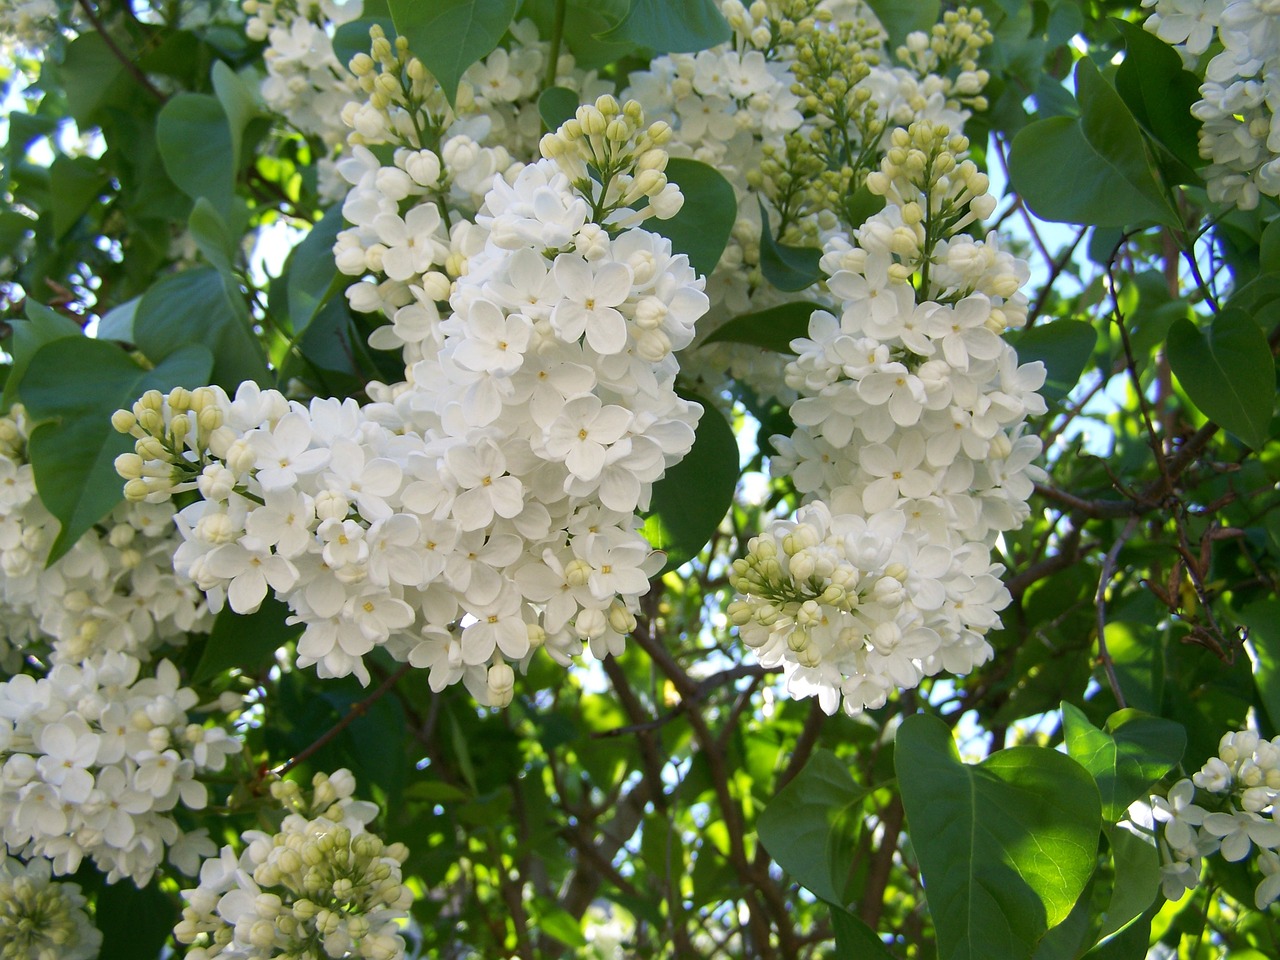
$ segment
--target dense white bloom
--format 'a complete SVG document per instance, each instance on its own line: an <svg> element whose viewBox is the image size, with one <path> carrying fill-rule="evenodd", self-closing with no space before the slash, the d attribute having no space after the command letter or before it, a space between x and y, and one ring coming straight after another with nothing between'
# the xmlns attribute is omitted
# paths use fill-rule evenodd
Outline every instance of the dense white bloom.
<svg viewBox="0 0 1280 960"><path fill-rule="evenodd" d="M91 922L85 910L86 902L77 883L52 881L49 861L36 859L25 865L11 858L0 859L0 956L4 960L91 960L97 958L103 935Z"/></svg>
<svg viewBox="0 0 1280 960"><path fill-rule="evenodd" d="M297 782L277 781L271 791L288 812L275 835L252 829L241 834L239 856L230 844L199 867L199 887L182 891L186 905L173 933L178 942L191 945L187 958L269 959L284 955L313 955L318 946L326 957L395 960L404 956L405 944L397 923L407 917L413 895L401 881L401 866L409 852L400 844L387 845L364 828L378 812L373 804L352 799L356 784L349 771L340 770L331 775L316 774L311 797L304 800Z"/></svg>

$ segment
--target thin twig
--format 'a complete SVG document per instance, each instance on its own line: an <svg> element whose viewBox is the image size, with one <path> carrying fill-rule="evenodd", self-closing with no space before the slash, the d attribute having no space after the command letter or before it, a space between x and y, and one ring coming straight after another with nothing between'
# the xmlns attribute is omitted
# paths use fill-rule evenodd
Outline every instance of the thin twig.
<svg viewBox="0 0 1280 960"><path fill-rule="evenodd" d="M87 18L111 52L129 74L152 96L161 103L167 102L168 97L152 83L142 70L127 56L110 35L88 0L79 0L79 4L84 11Z"/></svg>

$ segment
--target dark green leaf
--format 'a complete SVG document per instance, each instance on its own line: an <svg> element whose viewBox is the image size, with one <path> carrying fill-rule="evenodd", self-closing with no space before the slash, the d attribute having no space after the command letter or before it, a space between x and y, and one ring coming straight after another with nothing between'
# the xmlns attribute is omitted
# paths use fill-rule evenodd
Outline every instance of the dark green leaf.
<svg viewBox="0 0 1280 960"><path fill-rule="evenodd" d="M98 960L136 960L158 956L180 914L178 904L160 890L158 880L141 890L130 881L104 885L97 897L95 915L96 924L104 936Z"/></svg>
<svg viewBox="0 0 1280 960"><path fill-rule="evenodd" d="M934 25L939 22L941 5L939 0L913 0L907 4L899 0L868 0L868 4L889 36L888 50L894 50L905 41L907 34L916 31L929 32Z"/></svg>
<svg viewBox="0 0 1280 960"><path fill-rule="evenodd" d="M134 323L135 344L150 361L157 362L192 343L201 343L212 351L214 357L213 382L232 392L243 381L252 379L264 385L271 380L261 347L251 329L249 315L242 298L228 289L228 276L214 269L199 268L168 276L147 291L138 307Z"/></svg>
<svg viewBox="0 0 1280 960"><path fill-rule="evenodd" d="M853 193L845 197L844 202L846 224L852 229L858 228L872 216L884 209L886 202L884 197L873 193L863 184Z"/></svg>
<svg viewBox="0 0 1280 960"><path fill-rule="evenodd" d="M31 359L21 386L21 397L37 426L30 437L29 454L41 500L62 525L48 560L53 563L122 499L123 482L114 470L114 458L132 448L132 439L116 432L109 421L115 410L129 406L147 389L168 390L177 385L192 388L207 383L212 360L207 347L192 344L172 354L150 371L141 369L117 344L83 337L69 337L44 344Z"/></svg>
<svg viewBox="0 0 1280 960"><path fill-rule="evenodd" d="M239 165L243 134L249 123L261 113L256 88L237 75L225 62L217 61L212 68L211 79L215 94L226 118L231 139L231 155L236 169Z"/></svg>
<svg viewBox="0 0 1280 960"><path fill-rule="evenodd" d="M704 408L691 452L653 485L650 510L642 531L654 548L667 552L666 570L673 569L697 554L709 540L730 506L739 473L739 454L733 431L719 410L706 401L700 401Z"/></svg>
<svg viewBox="0 0 1280 960"><path fill-rule="evenodd" d="M949 726L928 715L912 715L901 724L896 737L895 764L911 837L924 879L930 909L937 931L939 960L1015 960L1030 957L1047 930L1067 917L1094 871L1101 824L1100 800L1091 776L1072 759L1048 748L1017 747L996 752L979 765L967 765L960 760Z"/></svg>
<svg viewBox="0 0 1280 960"><path fill-rule="evenodd" d="M269 595L257 611L251 614L241 615L226 607L217 615L193 677L193 682L204 682L229 669L238 669L250 676L256 676L260 669L271 662L277 649L300 634L302 630L301 624L288 625L284 622L289 613L288 606Z"/></svg>
<svg viewBox="0 0 1280 960"><path fill-rule="evenodd" d="M1019 363L1028 363L1038 360L1044 362L1046 369L1046 382L1041 392L1048 400L1061 401L1074 388L1093 354L1097 337L1094 329L1088 322L1066 319L1062 319L1032 327L1020 334L1015 342Z"/></svg>
<svg viewBox="0 0 1280 960"><path fill-rule="evenodd" d="M136 311L142 297L135 297L111 309L100 318L96 334L99 339L120 341L126 343L133 343L133 325Z"/></svg>
<svg viewBox="0 0 1280 960"><path fill-rule="evenodd" d="M632 0L627 13L614 27L596 37L602 41L631 44L660 53L693 53L728 41L733 33L714 0L683 0L675 4L666 0Z"/></svg>
<svg viewBox="0 0 1280 960"><path fill-rule="evenodd" d="M52 216L55 238L60 240L71 230L92 202L98 198L106 186L107 178L96 160L86 156L72 157L58 156L50 167L50 186L52 201Z"/></svg>
<svg viewBox="0 0 1280 960"><path fill-rule="evenodd" d="M1093 948L1084 956L1084 960L1144 960L1148 955L1148 949L1151 932L1152 921L1166 901L1159 897L1142 915L1114 936Z"/></svg>
<svg viewBox="0 0 1280 960"><path fill-rule="evenodd" d="M395 28L391 17L365 17L341 25L335 31L332 43L336 58L346 67L357 53L370 54L372 41L370 35L370 28L376 24L382 28L385 35L389 37L395 36Z"/></svg>
<svg viewBox="0 0 1280 960"><path fill-rule="evenodd" d="M1275 398L1275 367L1265 333L1255 320L1242 310L1229 308L1218 313L1207 330L1201 330L1185 318L1178 318L1170 328L1167 345L1170 366L1190 399L1207 417L1238 437L1255 450L1260 450L1267 441Z"/></svg>
<svg viewBox="0 0 1280 960"><path fill-rule="evenodd" d="M1111 88L1088 58L1081 58L1076 67L1076 90L1081 112L1080 118L1054 117L1032 123L1019 132L1013 141L1010 157L1011 183L1035 214L1044 220L1103 226L1128 226L1150 220L1176 228L1181 224L1162 191L1148 158L1139 126L1115 90Z"/></svg>
<svg viewBox="0 0 1280 960"><path fill-rule="evenodd" d="M157 122L157 139L159 151L166 171L174 183L191 198L207 197L216 209L225 216L229 213L234 187L236 163L232 133L226 114L216 97L204 94L180 93L170 99L161 110Z"/></svg>
<svg viewBox="0 0 1280 960"><path fill-rule="evenodd" d="M714 270L724 249L737 216L736 198L733 188L721 174L709 165L690 159L674 158L669 161L665 172L669 181L678 185L684 197L684 204L676 216L667 220L649 219L645 226L671 240L674 252L688 255L690 263L699 274L707 275Z"/></svg>
<svg viewBox="0 0 1280 960"><path fill-rule="evenodd" d="M312 228L305 238L292 252L287 269L288 310L291 329L296 338L303 333L332 294L335 281L340 278L334 262L333 247L337 234L345 227L340 204L330 209Z"/></svg>
<svg viewBox="0 0 1280 960"><path fill-rule="evenodd" d="M893 960L892 954L872 929L864 921L851 911L827 901L831 915L837 955L841 957L854 958L861 960Z"/></svg>
<svg viewBox="0 0 1280 960"><path fill-rule="evenodd" d="M1259 271L1263 274L1273 274L1280 275L1280 218L1276 218L1267 224L1261 235L1259 246Z"/></svg>
<svg viewBox="0 0 1280 960"><path fill-rule="evenodd" d="M800 300L734 318L713 332L704 342L726 342L746 344L784 353L794 353L790 346L792 340L808 336L810 317L815 310L826 309L820 305Z"/></svg>
<svg viewBox="0 0 1280 960"><path fill-rule="evenodd" d="M397 33L407 38L411 54L419 58L440 84L449 102L453 104L460 78L471 65L484 58L498 46L516 12L519 0L433 0L429 4L416 0L390 0L389 7Z"/></svg>
<svg viewBox="0 0 1280 960"><path fill-rule="evenodd" d="M1161 885L1160 860L1153 837L1139 835L1128 829L1117 827L1109 832L1114 876L1112 892L1098 937L1099 942L1113 937L1131 924L1147 910L1157 898Z"/></svg>
<svg viewBox="0 0 1280 960"><path fill-rule="evenodd" d="M80 324L29 298L24 309L28 318L9 321L12 333L12 343L8 345L8 351L13 357L11 368L4 387L3 404L6 410L18 401L18 393L24 373L33 356L45 344L59 339L84 336Z"/></svg>
<svg viewBox="0 0 1280 960"><path fill-rule="evenodd" d="M574 117L576 110L580 103L580 94L563 87L550 87L542 92L538 99L538 110L544 126L550 131L556 131L565 122Z"/></svg>
<svg viewBox="0 0 1280 960"><path fill-rule="evenodd" d="M819 264L822 254L821 250L815 248L786 246L777 242L773 235L767 210L762 199L760 205L762 228L760 254L760 266L766 279L781 291L792 292L803 290L823 277Z"/></svg>
<svg viewBox="0 0 1280 960"><path fill-rule="evenodd" d="M636 45L627 41L615 43L597 39L621 20L629 8L629 0L566 0L563 36L563 45L574 57L578 67L587 70L594 69L622 60L636 51ZM541 38L552 36L557 0L525 0L518 17L531 19L537 25Z"/></svg>
<svg viewBox="0 0 1280 960"><path fill-rule="evenodd" d="M72 117L84 128L92 126L102 108L125 101L132 96L146 96L126 72L120 60L96 31L86 31L74 39L68 47L59 73Z"/></svg>
<svg viewBox="0 0 1280 960"><path fill-rule="evenodd" d="M200 197L195 203L188 221L189 229L200 251L209 262L222 273L230 273L232 269L232 261L236 254L238 245L224 221L206 197Z"/></svg>
<svg viewBox="0 0 1280 960"><path fill-rule="evenodd" d="M1120 821L1133 801L1148 795L1150 788L1181 760L1186 744L1186 733L1180 724L1131 709L1122 710L1109 717L1103 730L1094 727L1081 710L1064 701L1062 708L1065 741L1069 755L1093 775L1102 800L1103 817L1110 823Z"/></svg>
<svg viewBox="0 0 1280 960"><path fill-rule="evenodd" d="M855 783L846 764L830 751L818 749L795 778L779 791L758 818L757 829L760 840L776 862L815 895L835 905L845 906L851 898L849 886L851 861L863 816L862 809L866 791Z"/></svg>
<svg viewBox="0 0 1280 960"><path fill-rule="evenodd" d="M1280 600L1271 599L1258 601L1247 606L1240 612L1239 617L1248 630L1255 656L1256 664L1254 677L1260 699L1273 726L1280 729Z"/></svg>
<svg viewBox="0 0 1280 960"><path fill-rule="evenodd" d="M1115 75L1116 89L1141 126L1184 167L1192 183L1197 179L1191 172L1205 162L1199 157L1198 140L1199 122L1192 116L1191 108L1200 99L1198 78L1183 68L1182 60L1174 49L1143 28L1141 24L1112 18L1111 23L1122 33L1127 52Z"/></svg>

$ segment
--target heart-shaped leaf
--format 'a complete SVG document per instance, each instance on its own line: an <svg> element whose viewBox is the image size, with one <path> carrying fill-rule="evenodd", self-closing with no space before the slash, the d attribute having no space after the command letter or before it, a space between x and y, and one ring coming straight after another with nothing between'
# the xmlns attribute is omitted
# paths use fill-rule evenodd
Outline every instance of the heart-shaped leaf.
<svg viewBox="0 0 1280 960"><path fill-rule="evenodd" d="M1175 321L1170 329L1167 341L1169 363L1187 395L1207 417L1238 437L1257 451L1268 441L1276 388L1274 363L1265 333L1253 318L1240 309L1228 308L1218 313L1209 327L1203 330L1184 317Z"/></svg>
<svg viewBox="0 0 1280 960"><path fill-rule="evenodd" d="M1001 750L975 766L961 762L949 726L935 717L913 714L902 723L896 737L895 766L914 849L923 874L927 898L936 929L939 960L1018 960L1031 957L1046 932L1069 915L1095 868L1102 819L1098 791L1089 773L1069 757L1050 749L1027 746Z"/></svg>

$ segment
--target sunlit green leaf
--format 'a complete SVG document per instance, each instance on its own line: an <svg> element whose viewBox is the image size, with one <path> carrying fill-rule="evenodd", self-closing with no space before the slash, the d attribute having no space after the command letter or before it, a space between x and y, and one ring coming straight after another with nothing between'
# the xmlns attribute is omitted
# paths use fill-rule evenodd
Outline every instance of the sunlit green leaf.
<svg viewBox="0 0 1280 960"><path fill-rule="evenodd" d="M937 929L939 960L984 960L995 956L1011 960L1030 957L1047 930L1067 917L1094 871L1101 824L1099 793L1088 773L1068 756L1042 747L1017 747L996 752L979 765L962 763L948 725L936 718L921 714L907 717L896 734L895 764L913 844L923 874L930 911Z"/></svg>
<svg viewBox="0 0 1280 960"><path fill-rule="evenodd" d="M1131 709L1122 710L1109 717L1103 730L1094 727L1080 709L1065 701L1062 705L1065 741L1069 755L1093 775L1101 796L1103 817L1112 824L1122 818L1132 802L1146 796L1150 788L1181 760L1186 744L1186 733L1180 724Z"/></svg>
<svg viewBox="0 0 1280 960"><path fill-rule="evenodd" d="M497 47L515 15L519 0L433 0L429 4L416 0L390 0L389 7L397 32L408 39L410 53L420 59L441 85L447 99L453 103L461 77L470 66L485 57Z"/></svg>

